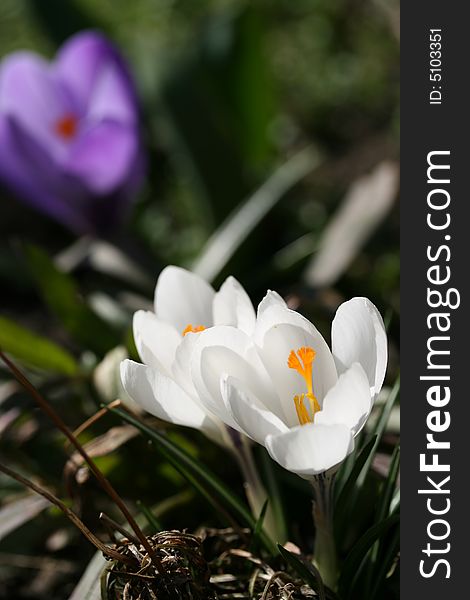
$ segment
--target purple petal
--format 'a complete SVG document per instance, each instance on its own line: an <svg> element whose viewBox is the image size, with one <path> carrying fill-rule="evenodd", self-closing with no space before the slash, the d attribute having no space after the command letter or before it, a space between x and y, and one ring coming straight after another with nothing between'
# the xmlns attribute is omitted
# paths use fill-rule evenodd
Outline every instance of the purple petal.
<svg viewBox="0 0 470 600"><path fill-rule="evenodd" d="M79 178L93 194L105 195L110 193L123 184L130 174L130 168L138 151L138 141L136 132L134 127L113 122L102 122L82 134L72 147L66 161L63 165L64 170L69 174Z"/></svg>
<svg viewBox="0 0 470 600"><path fill-rule="evenodd" d="M5 117L0 114L0 179L22 200L62 222L76 231L86 231L91 228L83 209L83 200L88 195L83 188L80 183L64 176L48 154L34 139L26 134L11 118Z"/></svg>
<svg viewBox="0 0 470 600"><path fill-rule="evenodd" d="M110 229L122 218L142 180L145 162L138 129L138 115L135 91L126 67L118 53L101 35L91 32L85 32L70 39L59 52L57 59L52 65L32 53L22 52L11 55L0 64L0 180L23 200L79 232L102 232Z"/></svg>
<svg viewBox="0 0 470 600"><path fill-rule="evenodd" d="M55 156L59 156L66 151L66 147L55 131L55 127L58 121L66 115L73 113L75 109L72 100L60 85L54 80L48 63L41 58L31 53L25 52L19 52L10 55L2 61L0 72L0 112L11 117L39 143L46 145Z"/></svg>
<svg viewBox="0 0 470 600"><path fill-rule="evenodd" d="M69 89L80 105L81 113L98 120L107 118L129 123L135 123L137 119L137 103L133 85L125 64L116 50L104 37L95 32L88 31L77 34L65 43L59 52L53 68L57 78Z"/></svg>

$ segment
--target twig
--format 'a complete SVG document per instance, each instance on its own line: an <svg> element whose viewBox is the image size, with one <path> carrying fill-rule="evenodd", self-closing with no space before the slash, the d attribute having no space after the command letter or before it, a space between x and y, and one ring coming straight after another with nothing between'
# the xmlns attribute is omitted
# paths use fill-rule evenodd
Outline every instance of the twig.
<svg viewBox="0 0 470 600"><path fill-rule="evenodd" d="M140 540L131 534L124 528L119 524L108 516L105 513L101 512L99 517L101 521L113 531L117 531L123 535L123 536L131 541L138 547L140 543Z"/></svg>
<svg viewBox="0 0 470 600"><path fill-rule="evenodd" d="M108 414L108 407L111 408L117 407L121 405L121 400L117 399L105 407L99 410L93 415L81 424L78 428L73 431L73 435L78 438L82 433L92 425L97 422L100 418ZM67 440L65 447L69 446L69 442Z"/></svg>
<svg viewBox="0 0 470 600"><path fill-rule="evenodd" d="M165 570L160 560L125 504L105 476L101 472L76 438L53 408L23 374L8 358L0 348L0 356L19 383L26 389L40 407L43 410L77 450L79 452L102 487L119 508L138 538L143 547L144 547L159 573L164 574Z"/></svg>
<svg viewBox="0 0 470 600"><path fill-rule="evenodd" d="M133 562L126 556L107 546L96 537L86 526L73 511L66 506L63 502L50 492L25 478L0 462L0 471L42 496L61 510L93 545L105 555L118 561L133 565Z"/></svg>

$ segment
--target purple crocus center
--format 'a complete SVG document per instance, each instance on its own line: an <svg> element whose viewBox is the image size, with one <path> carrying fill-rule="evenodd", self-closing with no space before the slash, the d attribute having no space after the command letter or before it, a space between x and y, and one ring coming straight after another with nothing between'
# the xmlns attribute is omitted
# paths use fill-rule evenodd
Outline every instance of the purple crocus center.
<svg viewBox="0 0 470 600"><path fill-rule="evenodd" d="M18 50L0 61L0 183L7 186L20 198L79 232L104 233L111 230L124 215L143 177L143 150L141 146L135 90L124 62L115 48L100 33L83 31L68 40L51 63L31 52Z"/></svg>
<svg viewBox="0 0 470 600"><path fill-rule="evenodd" d="M77 132L78 124L78 117L72 113L68 113L63 116L55 122L54 126L54 130L57 135L65 141L69 141L74 138Z"/></svg>

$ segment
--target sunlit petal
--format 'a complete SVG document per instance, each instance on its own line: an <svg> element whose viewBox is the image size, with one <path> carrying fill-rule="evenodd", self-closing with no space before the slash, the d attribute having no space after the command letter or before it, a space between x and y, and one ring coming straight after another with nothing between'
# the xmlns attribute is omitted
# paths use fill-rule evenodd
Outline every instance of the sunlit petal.
<svg viewBox="0 0 470 600"><path fill-rule="evenodd" d="M313 423L291 429L287 432L275 435L268 435L265 444L270 456L286 469L306 478L327 470L340 463L352 450L354 446L353 437L349 428L343 425L325 425Z"/></svg>
<svg viewBox="0 0 470 600"><path fill-rule="evenodd" d="M381 389L385 375L387 363L387 338L382 318L376 307L366 298L356 297L340 305L332 324L332 349L338 372L343 372L355 362L359 362L362 366L368 377L371 389L376 396Z"/></svg>
<svg viewBox="0 0 470 600"><path fill-rule="evenodd" d="M212 326L212 304L215 292L211 286L200 277L184 269L173 266L168 266L160 273L155 292L155 312L158 318L171 324L181 333L186 329L188 325L208 327Z"/></svg>

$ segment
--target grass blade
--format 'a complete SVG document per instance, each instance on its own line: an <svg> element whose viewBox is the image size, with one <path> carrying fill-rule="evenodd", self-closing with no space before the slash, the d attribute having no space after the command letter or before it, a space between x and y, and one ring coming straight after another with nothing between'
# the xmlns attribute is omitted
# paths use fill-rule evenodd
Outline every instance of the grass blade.
<svg viewBox="0 0 470 600"><path fill-rule="evenodd" d="M399 516L396 512L383 521L372 526L359 540L352 549L346 558L342 568L338 587L345 600L352 597L354 585L361 571L366 557L373 545L380 537L384 536L386 532L399 522Z"/></svg>
<svg viewBox="0 0 470 600"><path fill-rule="evenodd" d="M30 366L65 375L72 375L76 374L78 370L78 366L73 356L68 352L53 342L3 317L0 317L0 347L6 352Z"/></svg>
<svg viewBox="0 0 470 600"><path fill-rule="evenodd" d="M383 489L380 495L381 501L378 509L376 522L379 522L385 519L389 513L390 507L395 491L400 465L400 446L397 445L393 453L390 464L389 473L387 479L384 483Z"/></svg>
<svg viewBox="0 0 470 600"><path fill-rule="evenodd" d="M304 274L304 282L315 288L330 286L334 285L349 266L367 241L380 225L391 209L397 194L398 186L398 168L395 163L388 161L382 161L370 174L362 176L352 184L342 203L325 228L318 244L318 248Z"/></svg>
<svg viewBox="0 0 470 600"><path fill-rule="evenodd" d="M34 518L45 509L50 506L50 502L43 497L34 495L29 495L8 503L0 508L0 540L1 540L30 520Z"/></svg>
<svg viewBox="0 0 470 600"><path fill-rule="evenodd" d="M188 480L209 502L214 503L214 494L224 502L242 522L255 531L256 521L248 509L218 477L180 448L164 435L146 425L129 414L119 409L113 408L109 410L138 429L155 443L158 449L175 468L188 479ZM260 538L266 550L274 555L276 552L275 547L264 532L260 532Z"/></svg>
<svg viewBox="0 0 470 600"><path fill-rule="evenodd" d="M340 492L336 503L335 528L337 539L341 539L344 535L349 515L354 513L360 493L370 469L375 454L383 435L393 407L398 397L400 388L400 379L398 377L396 382L390 393L389 397L383 407L376 424L375 428L360 455L361 460L358 458L346 482Z"/></svg>
<svg viewBox="0 0 470 600"><path fill-rule="evenodd" d="M192 270L209 281L213 281L222 270L238 248L264 217L286 193L291 188L317 166L319 159L316 153L310 148L306 148L294 156L280 167L257 191L240 206L235 209L209 239L201 254L194 264Z"/></svg>
<svg viewBox="0 0 470 600"><path fill-rule="evenodd" d="M400 546L400 531L397 527L391 539L388 543L384 553L379 563L379 567L374 576L373 582L374 584L369 596L370 600L374 600L378 597L378 593L382 584L386 578L392 566L392 565L398 554Z"/></svg>
<svg viewBox="0 0 470 600"><path fill-rule="evenodd" d="M337 492L337 499L336 503L337 511L337 515L341 511L341 507L347 505L346 501L354 487L357 479L368 459L370 455L373 451L378 437L374 435L365 446L361 449L349 475L342 486Z"/></svg>
<svg viewBox="0 0 470 600"><path fill-rule="evenodd" d="M380 501L377 510L375 522L379 523L385 520L390 511L390 508L394 493L399 472L400 460L400 447L398 444L393 453L390 464L388 476L384 482L379 497ZM368 566L367 581L367 590L370 590L372 582L376 582L376 577L374 573L376 566L382 564L382 560L378 561L383 551L384 544L383 540L377 540L374 545L371 554L371 558Z"/></svg>
<svg viewBox="0 0 470 600"><path fill-rule="evenodd" d="M152 533L160 531L164 528L162 526L156 517L152 512L149 507L142 502L138 500L137 504L140 509L145 517L149 525L153 529Z"/></svg>
<svg viewBox="0 0 470 600"><path fill-rule="evenodd" d="M265 476L272 514L275 520L278 532L281 537L280 541L285 542L288 538L288 529L281 491L275 470L277 465L269 456L267 452L263 447L261 456L263 471Z"/></svg>
<svg viewBox="0 0 470 600"><path fill-rule="evenodd" d="M364 466L358 478L358 488L362 487L373 460L377 448L381 440L388 422L391 412L399 395L400 389L400 377L397 377L397 379L386 402L383 407L376 424L375 430L370 436L377 436L374 448Z"/></svg>
<svg viewBox="0 0 470 600"><path fill-rule="evenodd" d="M101 552L96 552L69 598L69 600L101 600L101 576L106 567L109 563Z"/></svg>
<svg viewBox="0 0 470 600"><path fill-rule="evenodd" d="M320 574L313 564L308 564L278 543L278 548L279 552L286 562L293 568L300 578L316 592L320 600L327 600L326 590Z"/></svg>
<svg viewBox="0 0 470 600"><path fill-rule="evenodd" d="M259 546L259 539L260 535L263 530L263 526L266 513L269 503L269 499L266 499L263 505L259 516L256 522L255 527L253 531L252 539L250 545L250 550L252 551Z"/></svg>

